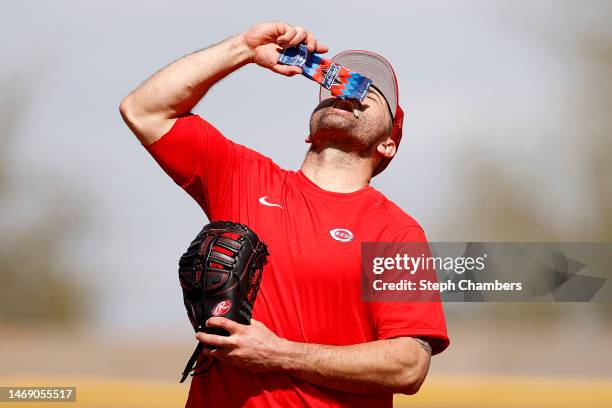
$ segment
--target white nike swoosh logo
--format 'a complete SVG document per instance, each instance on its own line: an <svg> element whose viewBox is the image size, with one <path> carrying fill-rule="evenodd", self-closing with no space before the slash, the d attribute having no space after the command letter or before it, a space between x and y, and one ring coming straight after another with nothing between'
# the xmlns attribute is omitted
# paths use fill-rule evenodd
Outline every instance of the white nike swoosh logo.
<svg viewBox="0 0 612 408"><path fill-rule="evenodd" d="M266 206L274 207L278 207L282 209L284 209L284 207L282 205L268 202L267 200L267 196L264 196L259 198L259 203Z"/></svg>

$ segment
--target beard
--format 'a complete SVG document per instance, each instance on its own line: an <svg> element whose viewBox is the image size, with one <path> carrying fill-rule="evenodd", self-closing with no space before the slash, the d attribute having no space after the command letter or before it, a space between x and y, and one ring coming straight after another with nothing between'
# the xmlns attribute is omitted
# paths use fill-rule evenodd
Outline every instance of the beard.
<svg viewBox="0 0 612 408"><path fill-rule="evenodd" d="M356 130L357 126L353 117L349 117L338 112L334 112L335 108L327 108L319 114L312 116L310 127L312 141L336 140L351 139Z"/></svg>
<svg viewBox="0 0 612 408"><path fill-rule="evenodd" d="M318 108L312 114L310 122L310 138L314 149L319 149L327 147L332 147L347 152L354 152L361 155L369 153L377 143L378 137L371 132L371 127L368 118L363 114L358 118L354 116L352 110L345 108L336 108L330 106L326 107Z"/></svg>

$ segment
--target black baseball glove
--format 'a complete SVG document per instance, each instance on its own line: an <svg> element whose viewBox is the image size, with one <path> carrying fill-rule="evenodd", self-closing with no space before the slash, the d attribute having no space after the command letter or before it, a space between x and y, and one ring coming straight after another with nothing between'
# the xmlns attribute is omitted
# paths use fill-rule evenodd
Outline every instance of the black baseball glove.
<svg viewBox="0 0 612 408"><path fill-rule="evenodd" d="M222 316L242 324L249 325L252 314L252 308L258 291L263 269L269 255L266 244L250 229L246 225L225 221L218 221L206 225L193 241L179 262L179 278L183 293L184 303L190 320L196 332L203 332L220 335L230 335L225 330L218 328L209 328L205 326L207 319L213 316ZM207 371L213 364L207 364L207 358L198 366L194 365L205 346L200 341L184 369L180 380L181 384L192 371L197 375ZM204 364L209 366L198 371Z"/></svg>

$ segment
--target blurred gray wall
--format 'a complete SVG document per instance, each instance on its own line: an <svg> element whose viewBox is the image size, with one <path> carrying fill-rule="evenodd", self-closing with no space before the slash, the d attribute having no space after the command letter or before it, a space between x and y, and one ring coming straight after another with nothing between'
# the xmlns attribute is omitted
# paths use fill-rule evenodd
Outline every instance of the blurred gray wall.
<svg viewBox="0 0 612 408"><path fill-rule="evenodd" d="M404 140L396 160L373 184L423 224L430 240L538 240L591 241L612 239L611 122L612 4L608 1L444 1L310 2L100 1L13 2L5 5L0 26L3 135L0 167L2 243L5 255L31 242L27 237L42 233L54 246L43 262L27 267L59 282L74 281L60 291L83 293L74 300L93 325L102 329L174 327L189 333L176 276L177 258L205 221L201 209L160 170L121 121L117 106L124 96L155 71L183 55L212 44L263 20L281 20L309 28L334 52L352 48L369 49L385 55L395 66L400 82L400 99L406 113ZM317 101L317 87L303 77L286 78L250 65L215 86L196 110L229 137L271 157L282 166L297 170L304 155L308 118ZM19 257L4 255L2 277L20 270ZM27 230L26 239L15 241L18 229Z"/></svg>

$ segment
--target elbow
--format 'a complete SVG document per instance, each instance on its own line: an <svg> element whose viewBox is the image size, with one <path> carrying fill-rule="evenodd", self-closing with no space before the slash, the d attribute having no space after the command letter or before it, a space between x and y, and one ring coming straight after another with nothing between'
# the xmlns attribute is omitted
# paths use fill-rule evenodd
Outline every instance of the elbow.
<svg viewBox="0 0 612 408"><path fill-rule="evenodd" d="M125 123L129 126L134 123L134 105L132 96L130 94L122 100L119 106L119 111Z"/></svg>
<svg viewBox="0 0 612 408"><path fill-rule="evenodd" d="M119 111L123 119L126 124L143 145L147 145L153 143L169 130L173 122L164 115L158 112L151 112L149 107L143 104L141 100L132 93L123 99L119 106Z"/></svg>
<svg viewBox="0 0 612 408"><path fill-rule="evenodd" d="M148 134L151 130L146 128L146 124L150 122L150 118L142 114L142 109L139 109L138 103L134 100L134 96L130 94L122 100L119 106L119 111L124 122L130 129L135 136L144 143L150 143Z"/></svg>
<svg viewBox="0 0 612 408"><path fill-rule="evenodd" d="M398 382L396 392L408 395L414 395L419 391L426 378L428 372L430 360L428 355L417 359L410 364L405 365L398 376Z"/></svg>
<svg viewBox="0 0 612 408"><path fill-rule="evenodd" d="M404 375L398 386L397 392L402 394L411 395L418 393L425 379L425 375L415 375L411 373L407 375Z"/></svg>

